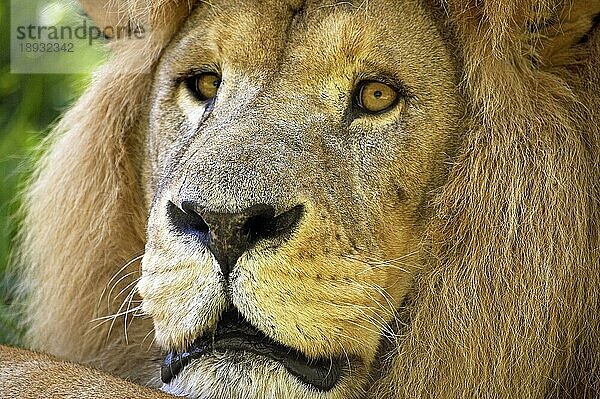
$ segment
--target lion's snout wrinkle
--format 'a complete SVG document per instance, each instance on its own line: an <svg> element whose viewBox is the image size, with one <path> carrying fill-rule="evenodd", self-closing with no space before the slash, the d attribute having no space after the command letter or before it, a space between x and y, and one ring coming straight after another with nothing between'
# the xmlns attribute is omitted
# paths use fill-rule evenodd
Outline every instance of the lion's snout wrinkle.
<svg viewBox="0 0 600 399"><path fill-rule="evenodd" d="M254 246L258 241L269 240L276 243L274 247L289 238L298 225L304 213L304 206L298 205L278 215L274 206L267 204L255 204L239 212L226 213L209 211L206 206L201 205L193 201L182 201L180 208L169 201L167 205L167 213L170 222L177 232L194 236L208 248L215 258L225 279L228 278L239 257Z"/></svg>

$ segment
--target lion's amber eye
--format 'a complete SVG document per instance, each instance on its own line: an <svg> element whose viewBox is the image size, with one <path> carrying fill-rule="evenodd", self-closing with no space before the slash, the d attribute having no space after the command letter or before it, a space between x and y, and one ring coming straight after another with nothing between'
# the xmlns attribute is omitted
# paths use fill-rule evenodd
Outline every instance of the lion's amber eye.
<svg viewBox="0 0 600 399"><path fill-rule="evenodd" d="M396 104L398 97L398 93L395 89L388 85L377 81L367 81L360 83L358 88L355 101L360 108L368 112L375 113L384 111L391 108Z"/></svg>
<svg viewBox="0 0 600 399"><path fill-rule="evenodd" d="M202 73L192 78L190 84L190 88L198 98L199 100L203 101L207 101L213 99L217 94L219 87L221 83L221 77L214 73Z"/></svg>

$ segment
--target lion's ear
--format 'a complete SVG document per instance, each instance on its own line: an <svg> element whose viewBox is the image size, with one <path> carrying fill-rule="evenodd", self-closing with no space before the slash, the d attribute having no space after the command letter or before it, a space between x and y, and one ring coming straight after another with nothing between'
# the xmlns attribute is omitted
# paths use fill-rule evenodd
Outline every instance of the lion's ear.
<svg viewBox="0 0 600 399"><path fill-rule="evenodd" d="M110 37L110 32L114 32L115 27L126 25L129 19L128 13L126 11L126 6L122 0L80 0L81 6L85 12L94 23L98 27L102 30ZM113 29L104 29L111 26Z"/></svg>
<svg viewBox="0 0 600 399"><path fill-rule="evenodd" d="M578 44L586 41L588 36L598 24L600 16L600 0L574 0L565 2L564 6L551 11L547 9L539 13L530 25L530 30L533 42L542 61L548 65L562 65L570 63L574 50Z"/></svg>

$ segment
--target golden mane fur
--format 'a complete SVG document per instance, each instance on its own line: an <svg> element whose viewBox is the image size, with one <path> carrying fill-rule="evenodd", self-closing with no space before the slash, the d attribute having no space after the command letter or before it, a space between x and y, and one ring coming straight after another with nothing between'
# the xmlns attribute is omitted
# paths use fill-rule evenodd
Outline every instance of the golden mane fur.
<svg viewBox="0 0 600 399"><path fill-rule="evenodd" d="M447 29L457 38L462 64L461 88L468 101L469 123L447 182L436 197L437 216L432 220L429 233L431 257L428 269L420 275L407 311L399 311L398 318L407 327L398 333L397 355L383 365L388 376L378 383L372 397L510 397L526 399L560 397L588 398L600 396L600 65L600 37L597 32L588 38L583 52L564 51L563 31L589 30L591 25L578 23L578 3L564 0L505 0L486 3L474 0L449 0L436 7L449 16ZM154 32L144 41L114 43L114 55L96 75L89 89L58 125L48 141L49 149L39 164L26 197L26 217L22 236L30 346L78 362L95 365L144 383L153 370L132 370L141 357L154 357L143 338L153 329L149 319L134 322L123 337L124 320L118 319L109 335L110 322L95 328L94 318L117 312L126 295L121 293L107 303L105 289L116 271L143 250L146 211L140 187L143 176L136 167L144 123L141 109L153 74L142 72L153 69L166 43L192 8L189 1L131 1L131 20L150 21ZM131 364L111 361L111 354L128 352ZM133 273L120 282L114 293L136 280ZM560 31L543 23L551 18L562 20ZM136 67L141 73L121 73Z"/></svg>

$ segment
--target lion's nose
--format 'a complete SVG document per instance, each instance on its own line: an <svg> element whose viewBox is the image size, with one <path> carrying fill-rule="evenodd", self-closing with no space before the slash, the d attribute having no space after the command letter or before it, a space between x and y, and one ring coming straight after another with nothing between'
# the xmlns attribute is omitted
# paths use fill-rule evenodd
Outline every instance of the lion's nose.
<svg viewBox="0 0 600 399"><path fill-rule="evenodd" d="M301 204L277 215L274 206L263 204L254 205L238 213L217 213L208 211L194 202L184 201L179 208L174 203L169 202L167 211L171 224L182 234L194 236L209 248L219 264L224 277L228 277L238 258L259 241L266 239L273 240L278 245L285 241L293 232L303 215L305 209Z"/></svg>

